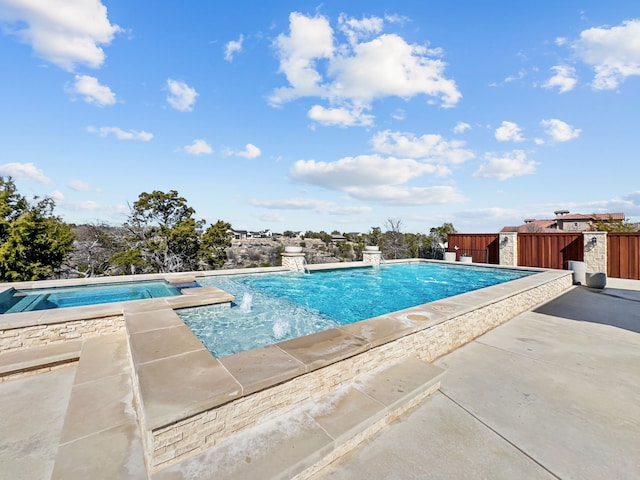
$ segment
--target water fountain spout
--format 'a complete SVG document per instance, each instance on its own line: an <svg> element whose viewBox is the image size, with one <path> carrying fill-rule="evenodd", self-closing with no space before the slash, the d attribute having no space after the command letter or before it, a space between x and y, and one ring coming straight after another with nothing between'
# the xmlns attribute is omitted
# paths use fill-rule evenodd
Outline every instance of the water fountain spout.
<svg viewBox="0 0 640 480"><path fill-rule="evenodd" d="M253 298L251 293L249 292L244 292L242 300L240 306L240 311L244 313L248 313L251 311Z"/></svg>

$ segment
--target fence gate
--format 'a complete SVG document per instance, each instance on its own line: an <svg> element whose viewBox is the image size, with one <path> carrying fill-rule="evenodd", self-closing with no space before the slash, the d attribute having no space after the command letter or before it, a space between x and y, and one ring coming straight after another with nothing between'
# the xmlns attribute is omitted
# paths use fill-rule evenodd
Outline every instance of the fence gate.
<svg viewBox="0 0 640 480"><path fill-rule="evenodd" d="M640 233L636 232L629 233L615 232L611 232L607 234L607 276L614 278L619 278L640 280Z"/></svg>
<svg viewBox="0 0 640 480"><path fill-rule="evenodd" d="M584 247L583 235L582 232L573 232L569 233L526 233L518 234L518 265L523 266L558 269L567 269L568 261L583 261Z"/></svg>

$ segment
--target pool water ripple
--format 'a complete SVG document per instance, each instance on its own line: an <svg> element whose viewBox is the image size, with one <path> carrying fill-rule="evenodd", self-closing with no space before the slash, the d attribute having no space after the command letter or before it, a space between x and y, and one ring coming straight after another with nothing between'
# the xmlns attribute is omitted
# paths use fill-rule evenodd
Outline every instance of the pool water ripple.
<svg viewBox="0 0 640 480"><path fill-rule="evenodd" d="M203 277L199 284L215 286L235 296L235 302L231 308L209 307L198 307L179 310L178 314L214 355L220 357L298 337L430 302L526 276L534 272L522 270L426 263L406 263L367 268L356 268L319 271L308 274L297 273L257 274Z"/></svg>

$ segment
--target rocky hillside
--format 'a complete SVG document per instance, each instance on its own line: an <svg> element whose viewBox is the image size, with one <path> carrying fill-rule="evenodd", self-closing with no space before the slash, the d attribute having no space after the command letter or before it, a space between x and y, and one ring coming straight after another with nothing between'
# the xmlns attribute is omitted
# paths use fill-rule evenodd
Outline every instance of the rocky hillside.
<svg viewBox="0 0 640 480"><path fill-rule="evenodd" d="M223 268L227 269L238 268L274 266L281 266L281 256L285 246L302 246L308 263L325 263L355 260L358 246L349 242L342 242L338 244L332 242L328 244L319 239L295 239L284 237L278 238L260 238L240 240L234 240L231 247L227 249L227 261Z"/></svg>

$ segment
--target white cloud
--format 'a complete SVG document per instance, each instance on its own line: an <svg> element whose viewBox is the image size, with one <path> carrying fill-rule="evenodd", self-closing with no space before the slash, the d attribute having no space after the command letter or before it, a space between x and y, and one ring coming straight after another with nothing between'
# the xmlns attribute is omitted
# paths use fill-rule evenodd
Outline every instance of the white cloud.
<svg viewBox="0 0 640 480"><path fill-rule="evenodd" d="M294 163L289 172L292 179L297 182L315 185L334 190L347 190L352 187L367 187L391 184L400 184L424 174L436 172L436 167L430 164L422 163L412 159L384 158L378 155L362 155L355 157L346 157L334 162L318 162L314 160L300 160Z"/></svg>
<svg viewBox="0 0 640 480"><path fill-rule="evenodd" d="M86 75L76 75L74 84L66 89L68 93L82 95L85 102L101 107L113 105L116 103L116 97L109 87L100 84L97 78Z"/></svg>
<svg viewBox="0 0 640 480"><path fill-rule="evenodd" d="M506 83L510 83L519 80L523 79L527 74L526 70L521 69L516 75L511 75L505 78L504 81Z"/></svg>
<svg viewBox="0 0 640 480"><path fill-rule="evenodd" d="M283 223L286 221L285 217L282 215L276 212L266 212L258 216L258 220L259 219L266 222Z"/></svg>
<svg viewBox="0 0 640 480"><path fill-rule="evenodd" d="M497 128L495 132L495 137L498 141L505 142L509 141L516 142L520 142L524 140L521 134L521 130L516 123L511 122L507 121L503 121L500 127Z"/></svg>
<svg viewBox="0 0 640 480"><path fill-rule="evenodd" d="M338 126L342 127L355 126L369 126L373 125L374 115L364 114L361 109L350 109L342 107L338 108L328 108L318 105L314 105L308 112L309 118L325 126Z"/></svg>
<svg viewBox="0 0 640 480"><path fill-rule="evenodd" d="M249 143L245 146L245 150L240 152L235 153L237 156L249 159L254 159L260 156L261 152L260 148L259 148L254 145Z"/></svg>
<svg viewBox="0 0 640 480"><path fill-rule="evenodd" d="M347 37L351 45L356 45L361 40L382 32L384 24L384 20L381 18L373 16L369 17L364 17L360 20L354 18L350 18L345 14L341 14L338 19L339 26L342 31Z"/></svg>
<svg viewBox="0 0 640 480"><path fill-rule="evenodd" d="M559 93L564 93L573 90L573 89L577 83L575 68L565 65L559 65L551 68L556 74L541 86L545 88L549 89L557 87L559 88Z"/></svg>
<svg viewBox="0 0 640 480"><path fill-rule="evenodd" d="M417 187L394 186L390 185L382 185L382 186L363 188L352 188L347 191L352 197L359 200L385 204L395 206L420 205L429 205L459 203L467 201L465 197L453 187L449 186Z"/></svg>
<svg viewBox="0 0 640 480"><path fill-rule="evenodd" d="M239 39L230 41L225 45L225 52L224 57L227 62L232 62L235 54L242 51L242 48L244 39L243 35L240 35Z"/></svg>
<svg viewBox="0 0 640 480"><path fill-rule="evenodd" d="M56 203L63 202L65 198L63 194L63 193L58 190L52 190L47 196L55 201Z"/></svg>
<svg viewBox="0 0 640 480"><path fill-rule="evenodd" d="M170 94L167 97L167 101L172 108L181 111L191 111L198 95L195 89L189 86L184 82L171 79L167 79L167 86Z"/></svg>
<svg viewBox="0 0 640 480"><path fill-rule="evenodd" d="M85 65L97 69L103 64L105 56L101 46L110 44L115 34L122 32L119 26L110 23L107 14L107 8L98 0L48 0L44 1L24 0L3 1L0 7L0 19L6 22L13 22L9 30L23 42L30 45L38 56L68 71L73 71L76 65Z"/></svg>
<svg viewBox="0 0 640 480"><path fill-rule="evenodd" d="M276 90L271 98L271 102L277 105L302 96L315 96L323 94L323 89L320 85L322 77L316 69L316 60L332 58L333 52L333 32L327 19L323 17L308 17L294 11L290 15L290 35L279 34L274 43L280 62L280 72L285 74L290 85Z"/></svg>
<svg viewBox="0 0 640 480"><path fill-rule="evenodd" d="M332 206L333 202L302 198L291 198L293 199L273 200L251 200L248 202L252 205L270 209L289 210L321 210L326 209Z"/></svg>
<svg viewBox="0 0 640 480"><path fill-rule="evenodd" d="M154 137L150 132L130 130L126 131L118 127L101 127L97 128L90 125L86 130L90 133L94 133L102 137L105 137L111 134L120 140L130 140L149 141Z"/></svg>
<svg viewBox="0 0 640 480"><path fill-rule="evenodd" d="M33 163L7 163L0 166L0 175L6 176L10 176L14 179L23 180L31 180L43 184L48 184L52 181L45 176L43 171L35 166Z"/></svg>
<svg viewBox="0 0 640 480"><path fill-rule="evenodd" d="M254 199L249 201L250 204L259 207L277 210L309 210L320 214L337 216L346 215L355 215L370 212L371 208L367 206L337 206L335 202L301 198L291 198L293 199L273 200L258 200Z"/></svg>
<svg viewBox="0 0 640 480"><path fill-rule="evenodd" d="M471 125L465 122L461 121L457 122L453 129L453 133L459 134L463 133L468 130L471 129Z"/></svg>
<svg viewBox="0 0 640 480"><path fill-rule="evenodd" d="M411 45L398 35L392 34L384 34L374 39L355 46L352 55L343 55L332 58L330 72L334 74L335 81L330 85L330 98L344 98L357 102L369 102L377 98L396 96L407 99L419 94L439 98L444 108L455 106L462 97L454 81L444 77L445 63L436 58L432 58L434 51L419 45Z"/></svg>
<svg viewBox="0 0 640 480"><path fill-rule="evenodd" d="M397 34L381 34L383 21L374 17L356 20L341 16L339 20L340 29L347 34L348 42L340 44L336 38L327 18L321 16L309 17L294 11L290 16L290 30L288 35L280 34L274 43L280 62L280 71L287 76L288 85L274 90L269 100L272 105L277 106L300 97L318 97L328 100L333 109L344 107L348 110L369 108L373 100L390 96L396 96L407 99L420 94L440 99L442 107L452 107L462 98L454 81L444 77L445 63L438 58L442 52L421 45L409 44ZM375 35L379 35L367 41L360 40Z"/></svg>
<svg viewBox="0 0 640 480"><path fill-rule="evenodd" d="M527 160L525 152L521 150L514 150L500 157L493 154L486 154L487 163L481 166L473 175L476 178L505 180L515 176L520 176L535 173L537 163L531 160Z"/></svg>
<svg viewBox="0 0 640 480"><path fill-rule="evenodd" d="M75 179L70 181L69 181L67 185L70 189L77 191L89 191L93 190L89 184L85 182L80 180Z"/></svg>
<svg viewBox="0 0 640 480"><path fill-rule="evenodd" d="M376 133L372 139L372 144L375 150L379 152L400 157L406 157L416 159L421 159L428 162L452 164L460 164L475 157L470 150L464 149L465 142L458 140L448 141L436 134L427 134L417 137L410 133L386 130Z"/></svg>
<svg viewBox="0 0 640 480"><path fill-rule="evenodd" d="M196 139L192 144L186 146L182 149L187 153L191 155L197 156L205 154L209 154L213 153L213 149L205 140L201 139Z"/></svg>
<svg viewBox="0 0 640 480"><path fill-rule="evenodd" d="M570 125L558 119L549 119L547 120L542 120L541 124L545 129L546 134L550 136L554 142L564 142L580 137L581 129L574 128Z"/></svg>
<svg viewBox="0 0 640 480"><path fill-rule="evenodd" d="M626 20L620 25L612 27L595 27L582 31L579 39L572 44L575 54L585 63L593 67L595 75L591 86L596 90L608 90L617 88L619 84L631 76L640 75L640 19Z"/></svg>
<svg viewBox="0 0 640 480"><path fill-rule="evenodd" d="M405 110L401 109L396 109L391 115L393 119L398 120L403 120L406 118L406 114Z"/></svg>

